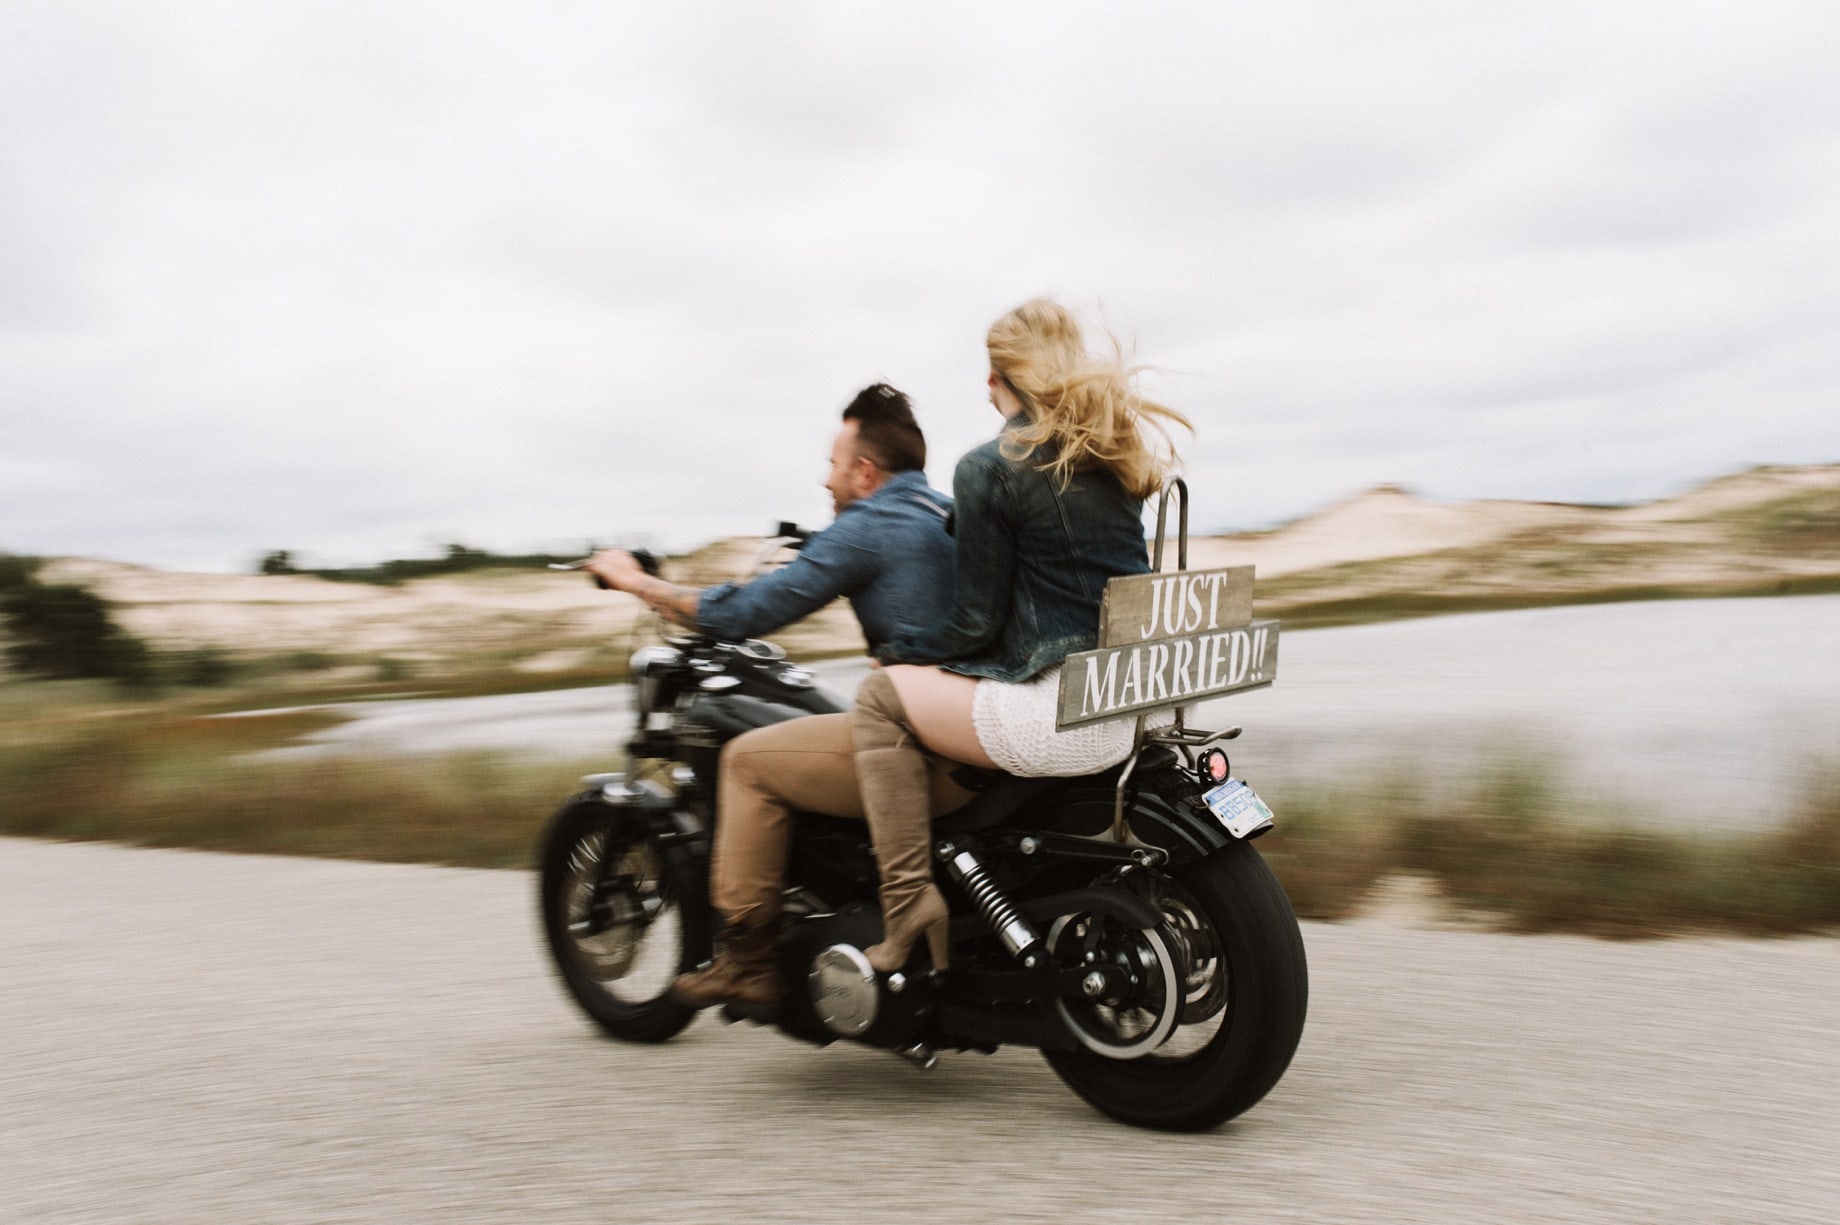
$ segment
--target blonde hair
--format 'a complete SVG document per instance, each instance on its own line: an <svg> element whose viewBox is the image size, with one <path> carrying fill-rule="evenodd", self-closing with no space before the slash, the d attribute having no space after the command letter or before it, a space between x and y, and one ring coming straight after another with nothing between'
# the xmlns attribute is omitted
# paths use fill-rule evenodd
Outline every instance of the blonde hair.
<svg viewBox="0 0 1840 1225"><path fill-rule="evenodd" d="M991 369L1016 393L1027 419L1003 439L1003 455L1018 462L1046 445L1050 456L1041 466L1065 489L1076 470L1102 464L1132 496L1143 499L1158 491L1176 463L1166 424L1173 422L1192 432L1192 426L1181 413L1138 395L1133 382L1142 368L1127 365L1121 346L1111 337L1111 357L1099 360L1087 352L1079 325L1070 312L1054 302L1037 298L1010 311L992 325L986 337ZM1144 436L1147 428L1160 438L1160 447Z"/></svg>

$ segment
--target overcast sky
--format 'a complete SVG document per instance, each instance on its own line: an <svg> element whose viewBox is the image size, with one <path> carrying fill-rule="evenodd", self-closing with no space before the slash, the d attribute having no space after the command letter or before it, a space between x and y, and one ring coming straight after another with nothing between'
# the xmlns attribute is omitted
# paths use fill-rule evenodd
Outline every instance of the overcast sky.
<svg viewBox="0 0 1840 1225"><path fill-rule="evenodd" d="M934 483L997 425L984 393L984 329L1013 304L1044 293L1113 328L1161 372L1151 388L1197 423L1184 449L1198 530L1267 526L1384 481L1444 499L1643 500L1755 462L1840 462L1840 4L1790 3L872 4L95 3L16 0L0 8L0 550L107 557L177 568L245 570L271 548L324 564L424 554L449 541L509 550L642 538L673 546L829 516L821 484L837 412L859 386L884 378L910 392L929 435Z"/></svg>

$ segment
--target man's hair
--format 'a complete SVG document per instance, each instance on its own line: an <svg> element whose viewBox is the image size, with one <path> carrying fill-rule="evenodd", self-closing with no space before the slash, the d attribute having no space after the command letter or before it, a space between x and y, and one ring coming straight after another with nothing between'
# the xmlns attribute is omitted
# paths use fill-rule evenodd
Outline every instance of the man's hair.
<svg viewBox="0 0 1840 1225"><path fill-rule="evenodd" d="M909 400L902 392L884 383L876 383L860 391L841 414L845 422L856 422L858 426L856 445L859 452L885 471L892 473L921 469L925 466L926 448L923 433L914 418Z"/></svg>

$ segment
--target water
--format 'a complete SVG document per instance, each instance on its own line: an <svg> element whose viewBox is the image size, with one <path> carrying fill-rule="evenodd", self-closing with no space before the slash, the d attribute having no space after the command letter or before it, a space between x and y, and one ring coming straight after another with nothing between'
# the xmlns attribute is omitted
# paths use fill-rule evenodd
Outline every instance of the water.
<svg viewBox="0 0 1840 1225"><path fill-rule="evenodd" d="M1618 604L1463 615L1358 627L1293 632L1282 637L1277 685L1203 705L1191 722L1203 726L1242 724L1247 732L1232 748L1238 769L1279 802L1286 789L1404 766L1420 776L1456 779L1507 753L1539 763L1574 797L1583 815L1599 809L1692 826L1758 827L1786 816L1817 759L1840 764L1840 596L1820 596ZM496 697L357 704L347 708L359 718L321 738L322 750L413 752L493 747L577 758L602 753L613 764L632 721L624 689L594 689ZM816 667L826 685L847 695L867 671L858 661L836 661Z"/></svg>
<svg viewBox="0 0 1840 1225"><path fill-rule="evenodd" d="M1599 605L1458 616L1294 634L1282 640L1278 685L1204 707L1201 718L1242 723L1247 729L1243 752L1269 747L1276 776L1288 782L1382 768L1400 760L1445 775L1461 775L1488 760L1512 755L1552 772L1587 814L1598 807L1695 827L1771 824L1789 813L1817 760L1840 766L1840 595Z"/></svg>

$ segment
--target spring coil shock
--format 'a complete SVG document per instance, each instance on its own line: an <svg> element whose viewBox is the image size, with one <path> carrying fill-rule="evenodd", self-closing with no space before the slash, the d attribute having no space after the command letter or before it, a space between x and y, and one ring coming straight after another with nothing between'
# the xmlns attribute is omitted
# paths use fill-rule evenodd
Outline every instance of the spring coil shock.
<svg viewBox="0 0 1840 1225"><path fill-rule="evenodd" d="M971 851L958 849L948 844L939 850L952 876L966 892L986 922L999 936L1007 948L1025 967L1033 968L1038 964L1041 937L1015 907L992 878L987 868Z"/></svg>

